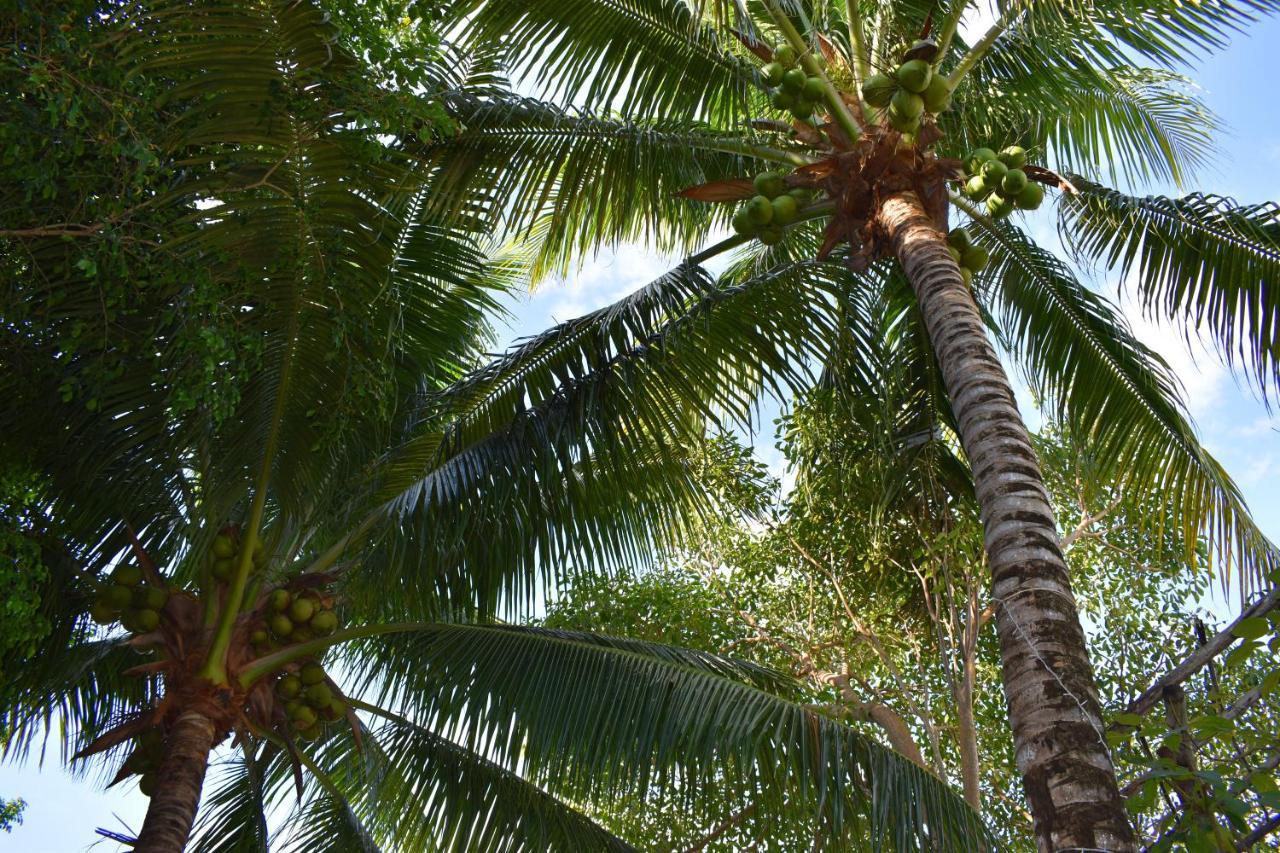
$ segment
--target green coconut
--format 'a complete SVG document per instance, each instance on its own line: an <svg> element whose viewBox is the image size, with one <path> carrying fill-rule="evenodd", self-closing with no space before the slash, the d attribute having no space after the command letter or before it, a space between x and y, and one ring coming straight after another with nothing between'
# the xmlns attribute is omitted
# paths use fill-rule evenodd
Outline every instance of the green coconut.
<svg viewBox="0 0 1280 853"><path fill-rule="evenodd" d="M895 76L902 87L911 92L917 94L925 92L931 82L932 70L929 64L923 60L915 59L904 63L896 69Z"/></svg>
<svg viewBox="0 0 1280 853"><path fill-rule="evenodd" d="M143 573L141 568L137 565L125 563L117 566L111 574L111 579L117 584L128 587L132 587L138 585L143 579Z"/></svg>
<svg viewBox="0 0 1280 853"><path fill-rule="evenodd" d="M268 601L270 609L276 612L283 612L289 608L292 600L292 595L287 589L277 588L271 592Z"/></svg>
<svg viewBox="0 0 1280 853"><path fill-rule="evenodd" d="M972 286L973 271L966 267L962 266L961 265L960 270L961 277L966 286Z"/></svg>
<svg viewBox="0 0 1280 853"><path fill-rule="evenodd" d="M986 204L988 212L991 216L998 219L1007 217L1014 211L1015 205L1013 201L1004 197L997 193L993 193L987 200Z"/></svg>
<svg viewBox="0 0 1280 853"><path fill-rule="evenodd" d="M751 220L745 207L737 209L732 220L733 231L742 236L750 236L755 233L756 226Z"/></svg>
<svg viewBox="0 0 1280 853"><path fill-rule="evenodd" d="M160 614L154 610L145 609L137 609L130 612L132 624L131 630L136 633L147 633L155 630L159 627L160 621Z"/></svg>
<svg viewBox="0 0 1280 853"><path fill-rule="evenodd" d="M805 81L802 89L802 93L805 98L811 101L816 102L822 101L825 97L826 93L824 82L820 77L814 76L808 76Z"/></svg>
<svg viewBox="0 0 1280 853"><path fill-rule="evenodd" d="M771 224L761 228L757 236L761 243L768 245L774 245L781 241L784 235L783 228L776 224Z"/></svg>
<svg viewBox="0 0 1280 853"><path fill-rule="evenodd" d="M773 209L770 199L764 195L756 195L747 202L746 208L749 219L758 226L769 224L772 220Z"/></svg>
<svg viewBox="0 0 1280 853"><path fill-rule="evenodd" d="M268 632L263 629L256 629L250 633L250 643L256 646L261 646L267 644L270 638Z"/></svg>
<svg viewBox="0 0 1280 853"><path fill-rule="evenodd" d="M337 629L339 622L337 615L329 610L322 610L313 617L310 624L313 631L322 636L326 636L333 633Z"/></svg>
<svg viewBox="0 0 1280 853"><path fill-rule="evenodd" d="M996 154L991 148L980 147L971 152L966 162L967 171L971 174L979 174L983 164L996 158Z"/></svg>
<svg viewBox="0 0 1280 853"><path fill-rule="evenodd" d="M235 564L233 559L229 558L221 558L214 561L211 571L213 575L216 579L225 581L230 579L234 575L235 569Z"/></svg>
<svg viewBox="0 0 1280 853"><path fill-rule="evenodd" d="M303 684L308 685L319 683L324 681L326 677L324 669L320 664L313 662L308 662L299 670L299 676Z"/></svg>
<svg viewBox="0 0 1280 853"><path fill-rule="evenodd" d="M315 603L311 600L307 598L298 598L291 603L288 613L291 619L296 623L305 623L309 621L315 613L316 609Z"/></svg>
<svg viewBox="0 0 1280 853"><path fill-rule="evenodd" d="M327 722L336 722L341 719L345 714L345 707L331 703L324 706L319 709L319 715L321 719Z"/></svg>
<svg viewBox="0 0 1280 853"><path fill-rule="evenodd" d="M797 200L798 205L802 205L807 204L813 200L815 194L813 189L804 187L796 187L788 190L788 194Z"/></svg>
<svg viewBox="0 0 1280 853"><path fill-rule="evenodd" d="M218 534L214 539L212 546L212 551L216 558L231 558L236 552L235 543L231 536L224 534Z"/></svg>
<svg viewBox="0 0 1280 853"><path fill-rule="evenodd" d="M90 607L89 611L89 616L96 624L103 625L107 625L115 622L117 618L118 610L114 608L107 602L99 600L94 602Z"/></svg>
<svg viewBox="0 0 1280 853"><path fill-rule="evenodd" d="M775 61L767 64L761 69L761 74L766 84L771 87L776 87L780 85L786 69L781 63Z"/></svg>
<svg viewBox="0 0 1280 853"><path fill-rule="evenodd" d="M774 61L788 68L794 65L797 59L797 54L794 48L788 43L784 43L776 48L774 52Z"/></svg>
<svg viewBox="0 0 1280 853"><path fill-rule="evenodd" d="M1044 189L1041 184L1034 182L1028 182L1026 186L1019 192L1015 200L1017 208L1028 210L1034 210L1040 207L1044 199Z"/></svg>
<svg viewBox="0 0 1280 853"><path fill-rule="evenodd" d="M790 111L793 117L800 121L808 121L812 116L815 108L815 104L807 99L802 98L797 101Z"/></svg>
<svg viewBox="0 0 1280 853"><path fill-rule="evenodd" d="M1004 148L997 156L1009 169L1020 169L1027 164L1027 155L1025 149L1017 145Z"/></svg>
<svg viewBox="0 0 1280 853"><path fill-rule="evenodd" d="M896 80L884 74L877 73L871 75L863 82L861 91L863 99L868 105L878 108L883 108L889 105L894 93L899 88Z"/></svg>
<svg viewBox="0 0 1280 853"><path fill-rule="evenodd" d="M963 252L962 263L963 266L975 272L980 271L988 265L989 261L989 252L984 248L980 246L970 246Z"/></svg>
<svg viewBox="0 0 1280 853"><path fill-rule="evenodd" d="M134 601L137 606L157 611L162 610L169 598L169 591L163 587L155 586L140 586L134 590Z"/></svg>
<svg viewBox="0 0 1280 853"><path fill-rule="evenodd" d="M807 77L802 68L792 68L784 73L781 84L783 90L799 97L804 89Z"/></svg>
<svg viewBox="0 0 1280 853"><path fill-rule="evenodd" d="M948 250L951 256L958 266L962 263L962 255L959 249L953 246L948 246Z"/></svg>
<svg viewBox="0 0 1280 853"><path fill-rule="evenodd" d="M966 229L958 227L951 230L948 234L948 243L962 251L972 245L972 239Z"/></svg>
<svg viewBox="0 0 1280 853"><path fill-rule="evenodd" d="M965 194L970 198L976 201L982 200L992 191L986 180L979 174L972 177L965 183Z"/></svg>
<svg viewBox="0 0 1280 853"><path fill-rule="evenodd" d="M276 689L278 694L285 699L293 699L299 695L303 687L302 682L299 676L295 674L290 673L281 676L277 682Z"/></svg>
<svg viewBox="0 0 1280 853"><path fill-rule="evenodd" d="M138 785L138 791L148 797L152 797L157 790L158 782L157 777L153 774L149 773L141 776Z"/></svg>
<svg viewBox="0 0 1280 853"><path fill-rule="evenodd" d="M308 703L317 708L326 706L332 702L333 696L331 688L324 682L309 685L306 691L306 699Z"/></svg>
<svg viewBox="0 0 1280 853"><path fill-rule="evenodd" d="M302 643L314 639L315 634L308 625L296 626L290 640L295 643Z"/></svg>
<svg viewBox="0 0 1280 853"><path fill-rule="evenodd" d="M890 107L891 112L895 112L899 115L911 119L918 119L924 111L923 99L919 95L900 88L892 97Z"/></svg>
<svg viewBox="0 0 1280 853"><path fill-rule="evenodd" d="M771 103L773 107L779 110L789 110L797 101L796 95L784 90L780 90L771 95Z"/></svg>
<svg viewBox="0 0 1280 853"><path fill-rule="evenodd" d="M792 196L784 194L773 199L772 203L773 209L772 221L779 225L786 225L795 221L798 213L798 204Z"/></svg>
<svg viewBox="0 0 1280 853"><path fill-rule="evenodd" d="M922 94L925 108L928 112L935 115L943 112L950 106L952 94L947 78L940 74L934 74L931 79L928 86Z"/></svg>
<svg viewBox="0 0 1280 853"><path fill-rule="evenodd" d="M993 159L985 162L981 168L981 173L985 180L989 186L998 187L1001 181L1007 173L1007 168L1001 161Z"/></svg>
<svg viewBox="0 0 1280 853"><path fill-rule="evenodd" d="M773 199L787 190L782 174L775 172L764 172L755 176L753 183L758 194L762 195L769 199Z"/></svg>
<svg viewBox="0 0 1280 853"><path fill-rule="evenodd" d="M1010 168L1002 180L1000 186L1001 192L1007 197L1014 198L1027 186L1028 182L1026 175L1020 168Z"/></svg>
<svg viewBox="0 0 1280 853"><path fill-rule="evenodd" d="M294 632L294 625L287 615L281 613L272 617L269 622L269 627L274 634L279 637L288 637Z"/></svg>
<svg viewBox="0 0 1280 853"><path fill-rule="evenodd" d="M891 127L903 134L912 134L919 130L920 124L920 118L918 115L913 117L903 115L892 107L887 112L888 121Z"/></svg>
<svg viewBox="0 0 1280 853"><path fill-rule="evenodd" d="M118 584L113 584L106 587L101 594L101 601L118 610L129 606L133 600L133 591L130 587Z"/></svg>
<svg viewBox="0 0 1280 853"><path fill-rule="evenodd" d="M305 705L299 705L290 718L295 728L302 730L308 729L317 722L317 715L313 709Z"/></svg>

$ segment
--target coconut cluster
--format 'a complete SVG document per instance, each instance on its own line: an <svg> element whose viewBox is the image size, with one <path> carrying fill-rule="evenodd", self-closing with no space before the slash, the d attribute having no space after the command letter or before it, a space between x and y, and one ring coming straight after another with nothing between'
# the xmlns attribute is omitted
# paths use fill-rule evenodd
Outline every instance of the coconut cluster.
<svg viewBox="0 0 1280 853"><path fill-rule="evenodd" d="M946 76L936 72L925 59L913 58L903 62L890 73L874 73L862 83L861 93L864 101L871 108L885 110L889 125L903 134L915 134L919 130L925 113L936 115L946 110L951 105L951 88Z"/></svg>
<svg viewBox="0 0 1280 853"><path fill-rule="evenodd" d="M783 44L772 50L773 60L762 67L761 73L766 85L772 89L771 102L775 108L788 112L797 120L808 121L825 99L825 85L820 77L807 75L803 68L797 66L798 56L791 44Z"/></svg>
<svg viewBox="0 0 1280 853"><path fill-rule="evenodd" d="M966 160L967 179L964 189L965 194L974 201L985 201L988 214L997 219L1008 217L1015 209L1036 210L1044 200L1044 189L1040 184L1029 180L1024 169L1028 159L1025 150L1018 146L1010 146L997 153L988 148L979 148L972 152Z"/></svg>
<svg viewBox="0 0 1280 853"><path fill-rule="evenodd" d="M156 630L160 624L162 611L169 598L169 590L163 586L144 583L143 569L133 564L122 564L115 569L107 580L99 586L89 612L94 622L101 625L107 625L118 622L131 634L144 634Z"/></svg>
<svg viewBox="0 0 1280 853"><path fill-rule="evenodd" d="M313 659L292 670L281 673L276 682L275 690L290 725L299 735L308 740L314 740L323 733L325 724L338 722L347 715L347 703L335 687L320 663Z"/></svg>
<svg viewBox="0 0 1280 853"><path fill-rule="evenodd" d="M986 249L973 243L970 235L965 229L957 227L949 232L947 241L951 255L960 268L961 275L967 285L971 284L973 275L985 268L989 262L989 254Z"/></svg>
<svg viewBox="0 0 1280 853"><path fill-rule="evenodd" d="M227 582L232 579L242 556L242 546L235 528L227 527L215 537L208 559L211 576L219 581ZM266 561L265 550L260 540L253 545L251 557L254 573L260 572L265 567Z"/></svg>
<svg viewBox="0 0 1280 853"><path fill-rule="evenodd" d="M755 237L768 246L780 241L783 235L783 228L797 220L800 210L813 199L813 191L806 188L788 188L783 174L775 172L764 172L752 179L757 194L745 202L734 215L732 222L735 232L743 236Z"/></svg>
<svg viewBox="0 0 1280 853"><path fill-rule="evenodd" d="M165 754L165 739L161 730L152 728L134 739L134 748L125 763L124 772L140 776L138 790L146 796L151 797L156 788L158 772Z"/></svg>
<svg viewBox="0 0 1280 853"><path fill-rule="evenodd" d="M281 645L301 643L316 638L330 635L339 627L340 621L333 608L333 599L310 589L295 593L283 587L272 590L267 598L264 616L265 626L254 630L249 638L257 652L266 654Z"/></svg>

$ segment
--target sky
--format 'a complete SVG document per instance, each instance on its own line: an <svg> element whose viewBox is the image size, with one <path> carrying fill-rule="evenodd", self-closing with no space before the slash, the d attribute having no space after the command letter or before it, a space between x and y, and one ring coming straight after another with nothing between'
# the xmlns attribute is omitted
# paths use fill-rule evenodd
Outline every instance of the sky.
<svg viewBox="0 0 1280 853"><path fill-rule="evenodd" d="M1264 532L1280 542L1280 436L1280 418L1269 414L1253 391L1235 377L1204 346L1186 346L1183 330L1151 324L1131 305L1121 302L1139 337L1166 358L1181 381L1201 439L1238 483ZM1280 43L1280 19L1272 18L1235 39L1227 50L1206 60L1189 72L1201 88L1203 98L1225 123L1217 159L1189 188L1210 191L1250 203L1280 199L1280 112L1274 108L1274 71ZM138 828L147 803L131 781L105 793L94 779L75 779L63 769L54 746L41 767L32 760L23 765L0 764L0 798L23 797L28 803L24 823L8 835L0 833L0 853L66 853L90 849L111 853L121 848L110 842L95 843L94 828L101 826L124 832ZM657 255L640 245L625 245L599 254L571 276L544 284L537 292L511 303L512 319L505 330L507 342L609 303L656 278L679 259ZM767 463L779 465L771 433L760 435L757 450ZM1045 217L1027 225L1039 237L1052 234L1052 221ZM1114 298L1119 282L1104 274L1099 288ZM1176 192L1170 187L1145 187L1144 192ZM1032 424L1036 419L1023 400L1023 408Z"/></svg>

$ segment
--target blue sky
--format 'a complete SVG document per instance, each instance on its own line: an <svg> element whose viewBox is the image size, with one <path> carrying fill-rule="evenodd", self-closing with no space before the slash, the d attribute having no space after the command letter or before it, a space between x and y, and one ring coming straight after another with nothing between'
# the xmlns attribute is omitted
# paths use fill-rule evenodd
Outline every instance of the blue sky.
<svg viewBox="0 0 1280 853"><path fill-rule="evenodd" d="M1280 112L1274 108L1274 76L1280 44L1280 20L1270 19L1235 40L1228 50L1207 60L1191 72L1203 90L1204 99L1223 119L1227 129L1220 141L1220 154L1211 168L1199 177L1194 186L1251 202L1280 199ZM1273 540L1280 540L1280 489L1274 485L1280 475L1280 419L1269 414L1249 388L1236 380L1208 351L1184 345L1182 330L1157 327L1128 311L1140 338L1167 358L1184 385L1201 438L1240 485L1261 526ZM87 849L95 842L94 827L138 828L147 801L128 783L105 793L92 778L76 780L63 770L56 749L52 747L42 769L32 761L21 766L0 764L0 797L22 796L29 802L25 823L10 835L0 834L0 850L27 853L62 853ZM563 281L551 283L512 306L515 316L506 338L537 332L554 320L564 320L614 300L655 278L676 260L655 255L640 246L624 246L589 261L579 273ZM763 459L774 461L770 434L760 438ZM119 846L105 841L93 849L113 852ZM1114 294L1116 281L1104 278L1103 289Z"/></svg>

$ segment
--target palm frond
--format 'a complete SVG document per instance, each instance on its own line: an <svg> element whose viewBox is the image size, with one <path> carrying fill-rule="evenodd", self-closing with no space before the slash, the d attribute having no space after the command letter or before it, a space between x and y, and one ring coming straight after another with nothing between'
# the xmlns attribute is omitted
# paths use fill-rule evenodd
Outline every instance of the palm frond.
<svg viewBox="0 0 1280 853"><path fill-rule="evenodd" d="M1162 360L1133 336L1118 309L1080 284L1062 262L1030 241L1016 226L979 220L983 243L992 250L992 266L981 277L981 288L996 305L1005 333L1033 388L1063 424L1068 425L1103 463L1106 476L1163 506L1166 515L1158 526L1178 525L1190 550L1202 534L1216 547L1224 580L1237 570L1246 588L1280 563L1280 556L1250 516L1236 485L1196 438L1180 399L1177 381Z"/></svg>
<svg viewBox="0 0 1280 853"><path fill-rule="evenodd" d="M1160 318L1189 324L1191 328L1206 331L1224 356L1247 371L1265 395L1280 390L1280 300L1275 283L1280 282L1280 206L1270 202L1245 206L1227 198L1197 193L1175 199L1161 196L1132 197L1082 179L1078 179L1079 196L1065 197L1060 206L1060 234L1079 258L1119 269L1126 286L1133 288L1145 311Z"/></svg>

